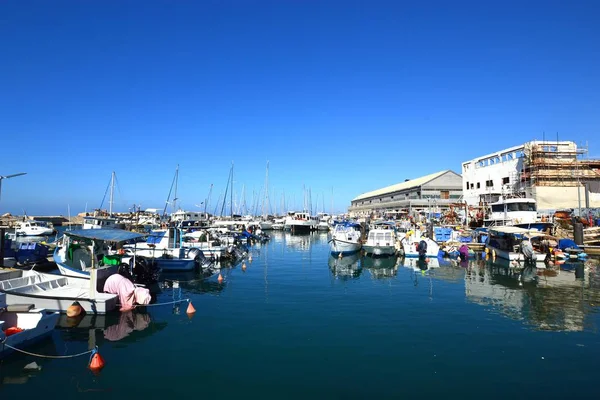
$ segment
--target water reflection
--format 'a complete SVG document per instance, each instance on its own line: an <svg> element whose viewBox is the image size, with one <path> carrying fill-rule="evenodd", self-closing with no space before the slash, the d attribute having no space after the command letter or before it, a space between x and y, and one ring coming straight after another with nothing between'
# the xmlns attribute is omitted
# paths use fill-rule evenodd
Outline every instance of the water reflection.
<svg viewBox="0 0 600 400"><path fill-rule="evenodd" d="M393 277L395 277L398 269L398 265L401 259L396 256L382 257L364 256L361 261L361 265L370 273L373 278L378 279L383 279Z"/></svg>
<svg viewBox="0 0 600 400"><path fill-rule="evenodd" d="M344 256L342 258L329 255L328 264L331 272L336 278L345 279L350 279L357 278L361 275L362 269L360 260L360 256L358 252L352 254Z"/></svg>
<svg viewBox="0 0 600 400"><path fill-rule="evenodd" d="M468 301L487 306L509 317L525 321L538 329L568 331L580 331L585 329L588 324L593 324L593 319L586 317L600 299L600 291L590 286L589 274L585 270L590 268L583 262L577 262L543 268L533 266L517 267L482 261L471 263L465 274L465 291Z"/></svg>

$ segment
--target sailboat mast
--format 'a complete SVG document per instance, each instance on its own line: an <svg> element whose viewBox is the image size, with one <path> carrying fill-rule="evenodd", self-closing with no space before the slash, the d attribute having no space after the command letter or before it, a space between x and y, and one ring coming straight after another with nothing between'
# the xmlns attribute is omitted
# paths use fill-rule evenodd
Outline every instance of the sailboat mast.
<svg viewBox="0 0 600 400"><path fill-rule="evenodd" d="M110 190L109 209L109 216L112 216L113 212L112 211L113 207L114 191L115 176L115 172L113 171L111 175L111 186Z"/></svg>
<svg viewBox="0 0 600 400"><path fill-rule="evenodd" d="M178 177L178 172L179 166L177 163L175 178L175 186L173 204L173 212L175 212L177 211L176 204L178 199L177 196Z"/></svg>
<svg viewBox="0 0 600 400"><path fill-rule="evenodd" d="M264 214L263 216L266 218L270 211L269 189L268 177L269 171L269 161L267 160L266 172L265 185L265 194L266 208L263 210Z"/></svg>
<svg viewBox="0 0 600 400"><path fill-rule="evenodd" d="M233 194L234 186L233 188L234 169L234 164L232 161L231 174L231 183L230 202L230 206L231 218L233 219L234 212L233 211Z"/></svg>

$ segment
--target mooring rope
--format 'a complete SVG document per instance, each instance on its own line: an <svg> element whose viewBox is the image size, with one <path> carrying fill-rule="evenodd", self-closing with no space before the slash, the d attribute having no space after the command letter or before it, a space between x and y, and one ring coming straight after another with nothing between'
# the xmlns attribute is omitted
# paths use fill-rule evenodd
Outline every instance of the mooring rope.
<svg viewBox="0 0 600 400"><path fill-rule="evenodd" d="M134 308L140 307L159 306L174 304L184 302L189 302L192 300L188 298L185 299L175 300L173 301L160 303L156 303L143 305L139 304L133 305ZM117 306L122 307L122 305L121 304L117 304Z"/></svg>
<svg viewBox="0 0 600 400"><path fill-rule="evenodd" d="M28 352L24 350L20 349L17 348L7 344L5 342L1 342L1 344L13 350L27 355L44 358L55 359L64 359L73 358L89 354L95 351L97 350L95 349L89 350L81 353L70 355L45 355Z"/></svg>

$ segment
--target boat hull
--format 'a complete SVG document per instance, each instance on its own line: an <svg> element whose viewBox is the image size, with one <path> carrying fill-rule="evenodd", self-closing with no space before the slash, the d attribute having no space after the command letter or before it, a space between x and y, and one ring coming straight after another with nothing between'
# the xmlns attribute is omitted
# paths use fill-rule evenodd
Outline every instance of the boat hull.
<svg viewBox="0 0 600 400"><path fill-rule="evenodd" d="M330 242L331 253L335 255L338 254L346 254L358 252L361 249L362 245L360 242L355 242L345 241L337 239L332 239Z"/></svg>
<svg viewBox="0 0 600 400"><path fill-rule="evenodd" d="M90 275L89 271L78 270L60 262L55 262L58 268L61 275L79 278L90 279ZM106 279L110 276L118 272L118 265L113 266L102 267L97 269L97 279L102 280Z"/></svg>
<svg viewBox="0 0 600 400"><path fill-rule="evenodd" d="M388 256L393 255L397 252L395 246L386 246L366 245L366 244L362 247L367 255L382 256Z"/></svg>
<svg viewBox="0 0 600 400"><path fill-rule="evenodd" d="M4 341L0 341L0 359L2 359L16 351L6 346L5 344L19 349L23 349L51 335L59 319L60 313L56 312L48 312L44 310L39 311L43 314L35 328L26 329L16 334L6 337ZM36 313L33 309L30 313Z"/></svg>
<svg viewBox="0 0 600 400"><path fill-rule="evenodd" d="M495 254L496 257L511 261L516 261L525 262L525 256L521 253L515 252L511 252L504 250L499 249L493 246L487 245L486 247L488 248L491 255ZM536 262L543 263L546 258L546 254L534 252L534 258Z"/></svg>
<svg viewBox="0 0 600 400"><path fill-rule="evenodd" d="M159 268L164 272L170 272L193 271L195 268L196 264L194 259L169 259L155 258L154 260Z"/></svg>

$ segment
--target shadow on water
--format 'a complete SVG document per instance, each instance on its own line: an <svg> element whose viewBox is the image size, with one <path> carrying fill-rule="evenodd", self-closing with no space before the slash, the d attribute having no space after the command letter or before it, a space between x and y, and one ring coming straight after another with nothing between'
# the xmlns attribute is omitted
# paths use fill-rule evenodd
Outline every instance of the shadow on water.
<svg viewBox="0 0 600 400"><path fill-rule="evenodd" d="M343 256L342 258L330 255L329 256L328 263L330 270L334 277L344 280L351 279L359 278L362 272L362 267L361 265L360 254L357 252L351 254Z"/></svg>

